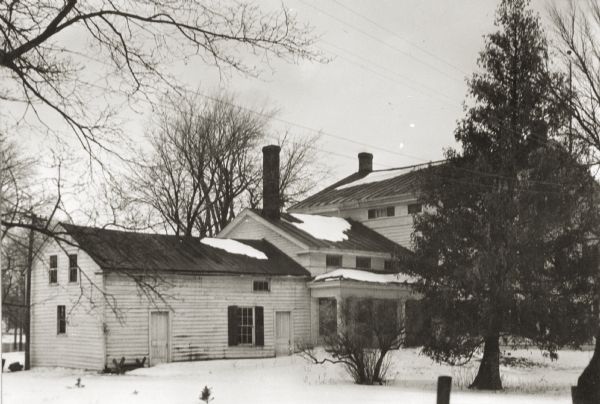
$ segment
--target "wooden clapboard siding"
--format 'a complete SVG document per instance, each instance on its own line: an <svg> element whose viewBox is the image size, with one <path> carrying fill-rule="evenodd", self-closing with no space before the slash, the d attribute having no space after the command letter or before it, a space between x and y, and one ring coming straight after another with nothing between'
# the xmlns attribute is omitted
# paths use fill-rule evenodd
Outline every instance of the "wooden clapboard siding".
<svg viewBox="0 0 600 404"><path fill-rule="evenodd" d="M353 219L359 221L368 227L402 246L410 249L412 248L411 237L413 230L413 222L412 215L408 214L408 204L416 202L413 200L391 203L384 203L357 209L342 209L328 214ZM384 217L373 219L368 219L368 210L375 208L383 208L393 206L395 209L395 216L391 217Z"/></svg>
<svg viewBox="0 0 600 404"><path fill-rule="evenodd" d="M252 280L265 278L249 276L229 276L167 275L162 291L167 299L167 304L160 303L153 307L138 291L134 282L117 273L106 273L105 280L107 291L115 296L123 313L122 322L111 312L106 313L107 334L106 347L107 362L111 363L113 358L126 357L129 361L149 355L149 313L154 310L166 310L170 312L171 361L180 361L217 358L265 357L274 355L274 327L275 311L291 311L295 342L303 341L310 337L310 298L305 279L288 277L271 277L271 292L252 292ZM241 306L262 306L264 310L264 347L236 346L228 347L227 307L232 305Z"/></svg>
<svg viewBox="0 0 600 404"><path fill-rule="evenodd" d="M102 320L104 299L95 287L102 288L103 279L98 266L85 252L74 247L66 246L66 252L54 243L50 243L42 249L34 263L32 274L31 356L31 366L53 366L81 368L99 370L104 367L104 341ZM67 254L77 254L79 268L86 275L78 274L78 283L70 283L68 278L69 262ZM65 305L67 322L65 334L57 335L57 305ZM49 284L49 255L57 255L58 267L58 284Z"/></svg>
<svg viewBox="0 0 600 404"><path fill-rule="evenodd" d="M368 220L363 221L365 225L404 247L412 249L411 235L413 231L413 220L411 215L383 218Z"/></svg>

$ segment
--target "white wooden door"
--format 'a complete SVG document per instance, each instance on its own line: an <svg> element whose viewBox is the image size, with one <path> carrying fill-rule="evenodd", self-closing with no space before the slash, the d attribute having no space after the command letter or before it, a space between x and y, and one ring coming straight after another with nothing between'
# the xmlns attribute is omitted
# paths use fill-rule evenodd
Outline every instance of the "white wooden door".
<svg viewBox="0 0 600 404"><path fill-rule="evenodd" d="M276 319L275 352L276 356L290 355L292 351L291 319L290 311L284 312L276 312Z"/></svg>
<svg viewBox="0 0 600 404"><path fill-rule="evenodd" d="M162 363L168 362L169 356L169 326L168 328L169 321L168 312L151 312L150 325L150 365L153 366Z"/></svg>

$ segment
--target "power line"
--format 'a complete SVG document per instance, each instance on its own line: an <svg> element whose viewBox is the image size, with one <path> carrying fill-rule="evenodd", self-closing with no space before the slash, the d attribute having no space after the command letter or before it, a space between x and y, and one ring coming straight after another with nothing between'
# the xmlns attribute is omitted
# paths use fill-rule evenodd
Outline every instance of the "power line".
<svg viewBox="0 0 600 404"><path fill-rule="evenodd" d="M257 115L283 123L321 135L341 140L364 147L375 150L378 150L383 152L413 159L425 162L430 161L422 157L415 156L391 150L366 143L357 141L346 137L321 130L316 129L308 126L284 119L271 116L270 115L253 109L213 97L197 91L185 89L182 90L216 102L220 102L246 111Z"/></svg>
<svg viewBox="0 0 600 404"><path fill-rule="evenodd" d="M400 35L386 27L383 26L366 16L356 11L344 4L336 0L331 0L336 4L345 9L351 13L376 26L382 30L387 32L398 38L404 42L418 49L429 56L433 58L463 74L469 74L462 69L454 64L430 51L423 47L400 36Z"/></svg>
<svg viewBox="0 0 600 404"><path fill-rule="evenodd" d="M321 9L309 3L304 0L298 0L306 5L321 13L338 22L349 27L365 36L366 36L377 42L378 42L391 49L410 58L423 65L441 74L454 81L458 82L462 84L462 80L459 80L433 65L416 57L405 51L388 43L373 35Z"/></svg>
<svg viewBox="0 0 600 404"><path fill-rule="evenodd" d="M381 77L388 80L392 79L394 81L402 85L412 89L425 95L417 86L418 86L432 93L437 94L447 100L454 101L452 98L436 89L423 84L388 68L382 65L373 62L353 52L324 40L320 40L325 44L338 50L349 54L356 58L361 60L383 70L388 71L392 74L406 81L407 82L399 82L390 77L384 75L366 66L356 62L342 55L329 51L328 52L364 69L379 75ZM439 98L438 99L449 106L454 107L457 106Z"/></svg>

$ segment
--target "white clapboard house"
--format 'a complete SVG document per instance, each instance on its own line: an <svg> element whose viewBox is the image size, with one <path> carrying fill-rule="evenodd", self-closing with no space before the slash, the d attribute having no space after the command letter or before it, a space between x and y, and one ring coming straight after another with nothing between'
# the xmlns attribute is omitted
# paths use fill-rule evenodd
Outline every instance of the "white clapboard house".
<svg viewBox="0 0 600 404"><path fill-rule="evenodd" d="M410 277L403 273L396 263L399 257L410 254L409 245L413 214L419 211L414 189L418 167L373 172L371 154L359 153L359 171L284 211L279 210L279 146L268 146L263 149L263 210L243 210L215 239L186 238L167 235L138 233L62 224L67 242L49 242L38 255L32 276L31 366L58 366L103 370L124 356L127 362L144 359L149 366L165 362L221 358L240 358L288 355L301 343L316 342L336 324L336 308L345 297L388 299L397 306L399 318L418 323Z"/></svg>

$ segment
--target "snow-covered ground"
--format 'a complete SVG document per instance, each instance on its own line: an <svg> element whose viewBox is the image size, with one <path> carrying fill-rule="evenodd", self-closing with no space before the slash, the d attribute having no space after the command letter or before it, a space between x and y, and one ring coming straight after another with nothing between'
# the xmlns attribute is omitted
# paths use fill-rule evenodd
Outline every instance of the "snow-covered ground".
<svg viewBox="0 0 600 404"><path fill-rule="evenodd" d="M453 393L450 400L452 404L507 403L565 403L571 403L570 386L576 383L577 377L592 356L590 351L561 351L558 361L551 362L536 350L521 350L510 353L514 366L502 366L503 379L507 390L497 393L469 392L465 387L475 374L477 363L458 368L435 364L412 348L393 353L393 364L390 370L391 381L385 386L359 386L353 384L341 367L330 365L325 366L311 364L298 356L267 359L223 360L175 363L136 370L122 376L108 375L69 369L35 369L29 372L2 373L2 404L23 403L141 403L145 404L164 403L201 403L198 396L205 385L213 389L214 404L225 403L263 404L268 403L314 403L343 404L386 403L419 404L435 403L436 378L440 375L453 375ZM3 354L9 364L22 353ZM81 378L82 388L75 387L77 378Z"/></svg>

